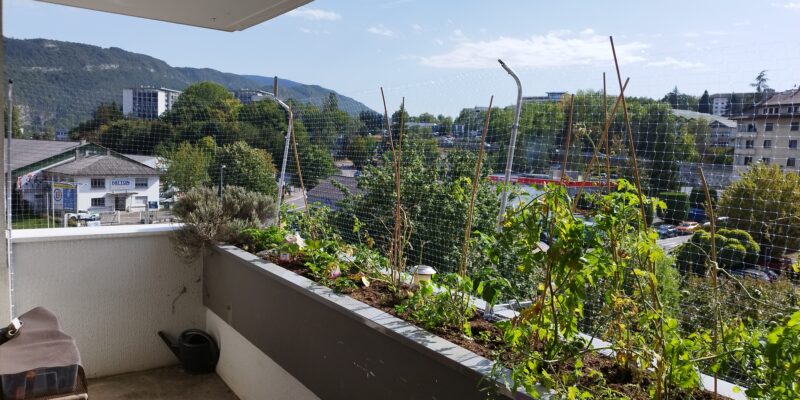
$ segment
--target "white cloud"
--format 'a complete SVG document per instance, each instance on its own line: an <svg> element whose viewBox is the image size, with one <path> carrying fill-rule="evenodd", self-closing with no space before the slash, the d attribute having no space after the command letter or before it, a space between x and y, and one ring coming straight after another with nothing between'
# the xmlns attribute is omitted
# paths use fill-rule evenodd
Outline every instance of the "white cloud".
<svg viewBox="0 0 800 400"><path fill-rule="evenodd" d="M704 64L700 62L694 62L679 60L675 59L671 57L666 57L662 60L658 61L652 61L647 63L646 66L657 67L672 67L681 69L694 68L699 68L704 66Z"/></svg>
<svg viewBox="0 0 800 400"><path fill-rule="evenodd" d="M414 33L418 34L422 33L423 29L423 28L421 25L417 24L413 24L412 27L412 31L413 29Z"/></svg>
<svg viewBox="0 0 800 400"><path fill-rule="evenodd" d="M559 31L541 35L524 38L500 37L494 40L482 41L460 41L450 52L421 58L421 64L428 66L442 68L491 68L497 66L497 58L502 59L513 67L549 68L576 65L585 65L612 62L612 54L608 38L585 31L578 36L568 31ZM650 46L639 41L615 45L620 62L627 63L645 61L642 51Z"/></svg>
<svg viewBox="0 0 800 400"><path fill-rule="evenodd" d="M390 37L394 36L394 32L387 28L382 24L372 26L367 29L367 32L377 35L383 36Z"/></svg>
<svg viewBox="0 0 800 400"><path fill-rule="evenodd" d="M786 3L772 3L771 5L774 7L789 9L800 10L800 2L788 2Z"/></svg>
<svg viewBox="0 0 800 400"><path fill-rule="evenodd" d="M301 9L297 9L289 12L285 15L302 18L307 20L324 21L337 21L341 19L341 15L333 11L329 11L320 9L306 8Z"/></svg>

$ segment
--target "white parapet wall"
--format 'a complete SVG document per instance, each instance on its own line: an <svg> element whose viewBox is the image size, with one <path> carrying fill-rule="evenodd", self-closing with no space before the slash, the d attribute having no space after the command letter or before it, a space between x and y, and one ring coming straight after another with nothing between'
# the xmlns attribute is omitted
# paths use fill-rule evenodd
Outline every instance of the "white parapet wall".
<svg viewBox="0 0 800 400"><path fill-rule="evenodd" d="M212 311L207 309L206 314L206 329L218 342L220 349L220 359L217 366L216 372L233 392L242 400L315 400L319 399L316 395L253 344L240 334Z"/></svg>
<svg viewBox="0 0 800 400"><path fill-rule="evenodd" d="M124 226L23 230L14 231L12 267L14 272L14 301L17 312L22 313L37 306L45 306L57 315L65 332L76 339L87 375L91 378L149 369L174 364L178 361L156 334L161 329L175 336L185 329L206 327L206 313L202 301L202 258L188 264L174 253L170 236L176 225L132 225Z"/></svg>

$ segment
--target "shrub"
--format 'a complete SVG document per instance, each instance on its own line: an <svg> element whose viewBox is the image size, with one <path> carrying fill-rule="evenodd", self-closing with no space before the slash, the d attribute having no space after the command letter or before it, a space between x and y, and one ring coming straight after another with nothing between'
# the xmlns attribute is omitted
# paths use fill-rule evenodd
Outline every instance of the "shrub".
<svg viewBox="0 0 800 400"><path fill-rule="evenodd" d="M732 269L743 268L756 262L760 251L760 247L747 232L740 230L720 229L715 236L718 265L723 268ZM711 236L709 232L700 231L693 234L689 241L678 248L676 255L677 265L680 270L686 272L693 272L699 274L706 274L706 261L710 258L711 250Z"/></svg>
<svg viewBox="0 0 800 400"><path fill-rule="evenodd" d="M666 204L666 209L663 218L667 221L673 223L678 223L688 218L690 204L689 197L686 193L678 192L663 192L659 194L659 198Z"/></svg>
<svg viewBox="0 0 800 400"><path fill-rule="evenodd" d="M239 187L230 186L225 188L223 202L211 188L195 188L186 193L174 206L174 212L185 224L176 232L175 245L176 252L187 260L193 260L206 245L212 245L218 242L236 242L241 231L247 228L257 228L263 226L276 213L273 199L266 195L249 191Z"/></svg>

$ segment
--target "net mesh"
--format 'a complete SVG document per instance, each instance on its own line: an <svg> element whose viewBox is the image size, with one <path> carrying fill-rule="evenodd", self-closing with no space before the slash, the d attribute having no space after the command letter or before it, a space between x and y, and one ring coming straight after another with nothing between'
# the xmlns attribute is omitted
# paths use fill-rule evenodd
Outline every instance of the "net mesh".
<svg viewBox="0 0 800 400"><path fill-rule="evenodd" d="M69 94L69 103L54 103L55 93L32 78L15 77L9 160L13 229L44 228L76 229L81 226L170 222L177 220L170 208L191 188L210 187L223 196L229 186L237 186L278 199L293 212L329 207L331 228L347 241L358 242L367 233L381 249L389 246L394 217L395 191L394 152L401 154L400 183L404 215L410 227L407 263L430 265L440 272L456 272L461 258L476 159L483 157L471 229L489 234L497 229L504 180L514 126L515 105L494 106L483 138L490 95L469 90L470 80L486 79L500 92L514 92L503 71L461 74L435 81L385 87L387 111L371 109L333 94L299 99L277 94L269 84L256 89L226 88L208 81L184 88L130 87L106 98L89 88ZM726 277L721 286L724 318L747 317L755 324L769 321L788 306L797 306L798 275L792 270L800 243L800 181L797 161L800 136L800 92L795 88L716 93L700 96L682 93L676 88L660 98L626 96L623 107L616 78L609 76L607 90L577 90L523 97L509 176L515 190L539 195L547 183L562 184L578 203L578 193L602 193L619 180L638 181L646 197L661 199L665 206L649 217L662 247L670 253L659 279L675 281L674 310L686 332L715 323L709 308L707 268L710 249L710 215L702 185L701 168L712 198L718 263ZM458 112L447 114L408 111L425 109L436 97ZM748 385L748 372L735 368L726 378ZM535 282L513 282L523 298ZM356 93L380 105L378 88L373 93ZM589 332L602 322L587 318L582 325ZM524 197L512 194L507 207L514 208ZM485 95L485 103L465 102ZM630 82L631 87L646 87L649 83ZM733 85L720 77L719 88ZM416 98L401 97L412 88ZM357 222L363 229L357 235L352 228ZM293 137L286 138L291 119ZM577 210L588 215L588 205Z"/></svg>

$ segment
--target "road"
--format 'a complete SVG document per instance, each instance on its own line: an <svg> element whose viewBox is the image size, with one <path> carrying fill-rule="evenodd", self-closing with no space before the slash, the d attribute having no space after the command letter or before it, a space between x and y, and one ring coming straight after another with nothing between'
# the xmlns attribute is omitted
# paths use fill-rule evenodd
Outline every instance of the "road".
<svg viewBox="0 0 800 400"><path fill-rule="evenodd" d="M678 236L671 238L657 240L657 244L663 248L667 252L671 252L675 248L680 245L688 241L691 237L691 235L686 235L684 236Z"/></svg>

